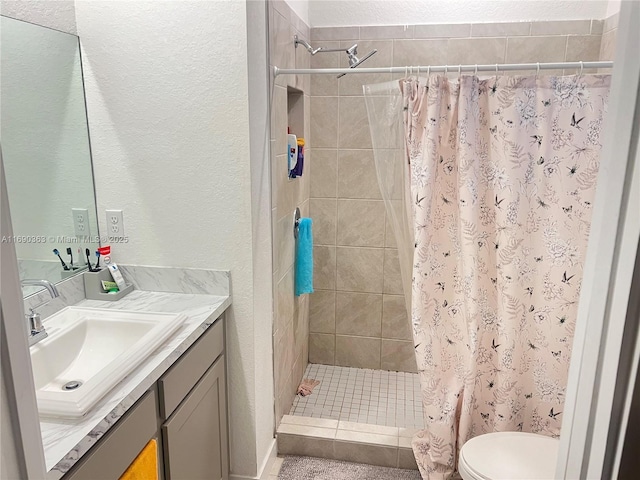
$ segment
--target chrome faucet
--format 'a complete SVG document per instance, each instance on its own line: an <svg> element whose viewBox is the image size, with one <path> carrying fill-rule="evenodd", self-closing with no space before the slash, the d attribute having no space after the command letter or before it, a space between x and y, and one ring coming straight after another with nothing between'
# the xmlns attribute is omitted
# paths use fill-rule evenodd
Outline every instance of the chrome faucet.
<svg viewBox="0 0 640 480"><path fill-rule="evenodd" d="M30 308L30 313L26 314L28 323L29 341L29 346L34 345L48 336L45 328L42 323L40 313L34 310L50 302L50 299L40 304ZM58 297L59 293L55 285L46 280L26 279L21 281L22 286L41 286L46 288L52 299Z"/></svg>

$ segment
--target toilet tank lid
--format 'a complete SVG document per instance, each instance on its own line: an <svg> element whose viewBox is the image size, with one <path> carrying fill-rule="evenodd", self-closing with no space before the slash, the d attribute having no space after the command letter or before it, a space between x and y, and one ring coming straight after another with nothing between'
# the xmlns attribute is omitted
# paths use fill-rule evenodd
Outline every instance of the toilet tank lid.
<svg viewBox="0 0 640 480"><path fill-rule="evenodd" d="M463 445L460 454L460 461L479 478L490 480L534 480L554 480L559 446L559 440L543 435L520 432L497 432L481 435L471 439Z"/></svg>

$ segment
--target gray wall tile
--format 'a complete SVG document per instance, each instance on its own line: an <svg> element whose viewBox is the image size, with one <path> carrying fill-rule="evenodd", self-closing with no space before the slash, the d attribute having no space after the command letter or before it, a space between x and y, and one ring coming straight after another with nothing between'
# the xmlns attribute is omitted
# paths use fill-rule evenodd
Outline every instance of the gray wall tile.
<svg viewBox="0 0 640 480"><path fill-rule="evenodd" d="M380 200L364 200L338 199L337 228L336 244L342 246L384 247L384 240L385 210L384 203Z"/></svg>
<svg viewBox="0 0 640 480"><path fill-rule="evenodd" d="M336 214L337 206L337 200L328 198L324 199L310 198L310 213L313 223L313 241L315 245L336 245L336 232L337 218Z"/></svg>
<svg viewBox="0 0 640 480"><path fill-rule="evenodd" d="M613 61L615 58L615 51L616 45L617 29L614 29L607 32L602 35L602 39L599 59L605 61Z"/></svg>
<svg viewBox="0 0 640 480"><path fill-rule="evenodd" d="M408 340L413 340L410 322L406 309L406 303L403 295L389 295L385 294L383 298L382 323L382 338L391 339Z"/></svg>
<svg viewBox="0 0 640 480"><path fill-rule="evenodd" d="M330 365L335 365L335 335L329 334L325 334L309 333L309 362Z"/></svg>
<svg viewBox="0 0 640 480"><path fill-rule="evenodd" d="M311 110L313 113L311 116L311 142L312 148L336 148L338 137L338 124L337 119L338 105L339 97L311 97Z"/></svg>
<svg viewBox="0 0 640 480"><path fill-rule="evenodd" d="M448 44L447 63L452 65L459 64L482 64L503 63L505 55L506 38L472 38L470 39L450 39Z"/></svg>
<svg viewBox="0 0 640 480"><path fill-rule="evenodd" d="M336 297L336 333L343 335L352 335L372 337L380 337L381 333L382 301L382 295L378 294L355 293L351 292L337 292Z"/></svg>
<svg viewBox="0 0 640 480"><path fill-rule="evenodd" d="M600 54L600 49L602 37L598 35L578 35L574 36L569 36L567 40L566 61L595 61L599 60Z"/></svg>
<svg viewBox="0 0 640 480"><path fill-rule="evenodd" d="M440 39L435 40L394 40L393 55L393 66L422 65L441 65L446 63L447 55L448 40Z"/></svg>
<svg viewBox="0 0 640 480"><path fill-rule="evenodd" d="M380 369L381 342L380 338L373 338L336 335L336 352L335 357L336 365L361 368Z"/></svg>
<svg viewBox="0 0 640 480"><path fill-rule="evenodd" d="M410 372L417 372L415 352L412 342L407 341L403 341L383 339L382 342L381 365L382 369L386 370Z"/></svg>
<svg viewBox="0 0 640 480"><path fill-rule="evenodd" d="M343 291L349 291L375 293L382 293L383 279L383 271L384 253L383 249L377 248L336 247L336 264L337 262L336 289Z"/></svg>
<svg viewBox="0 0 640 480"><path fill-rule="evenodd" d="M314 246L314 288L331 290L336 288L336 247L330 246Z"/></svg>
<svg viewBox="0 0 640 480"><path fill-rule="evenodd" d="M604 27L604 20L591 20L591 28L590 33L593 35L600 35L603 33Z"/></svg>
<svg viewBox="0 0 640 480"><path fill-rule="evenodd" d="M434 24L430 25L416 25L414 28L414 38L418 39L423 38L460 38L469 37L471 33L471 24Z"/></svg>
<svg viewBox="0 0 640 480"><path fill-rule="evenodd" d="M310 193L311 197L322 198L320 197L333 198L337 197L338 161L338 153L337 149L312 149L308 164L308 168L310 172Z"/></svg>
<svg viewBox="0 0 640 480"><path fill-rule="evenodd" d="M335 324L336 298L336 292L332 290L316 290L309 297L309 314L310 332L315 333L335 333L336 329Z"/></svg>
<svg viewBox="0 0 640 480"><path fill-rule="evenodd" d="M532 23L531 34L532 36L539 35L558 35L581 34L589 34L591 30L591 20L576 20L572 21L550 21L534 22Z"/></svg>
<svg viewBox="0 0 640 480"><path fill-rule="evenodd" d="M355 40L359 39L359 27L317 27L311 29L311 39L315 41L334 40Z"/></svg>
<svg viewBox="0 0 640 480"><path fill-rule="evenodd" d="M397 249L384 248L384 283L383 292L389 294L403 294L401 277L400 274L400 267Z"/></svg>
<svg viewBox="0 0 640 480"><path fill-rule="evenodd" d="M509 37L507 45L506 63L550 62L560 62L564 61L566 48L567 38L563 36L553 37Z"/></svg>
<svg viewBox="0 0 640 480"><path fill-rule="evenodd" d="M526 36L530 34L531 26L531 22L503 22L499 23L480 23L472 24L471 29L471 37L493 37L516 36Z"/></svg>
<svg viewBox="0 0 640 480"><path fill-rule="evenodd" d="M374 159L373 150L358 150L340 149L338 152L338 171L337 184L338 196L342 198L382 199L378 183Z"/></svg>
<svg viewBox="0 0 640 480"><path fill-rule="evenodd" d="M360 40L367 39L383 39L406 38L414 38L414 25L382 25L380 26L360 26Z"/></svg>
<svg viewBox="0 0 640 480"><path fill-rule="evenodd" d="M604 20L603 32L608 32L612 30L617 29L619 21L619 12L616 12L616 13L608 17Z"/></svg>
<svg viewBox="0 0 640 480"><path fill-rule="evenodd" d="M339 108L339 122L340 128L338 134L338 148L345 149L371 149L372 146L367 113L364 97L340 97Z"/></svg>

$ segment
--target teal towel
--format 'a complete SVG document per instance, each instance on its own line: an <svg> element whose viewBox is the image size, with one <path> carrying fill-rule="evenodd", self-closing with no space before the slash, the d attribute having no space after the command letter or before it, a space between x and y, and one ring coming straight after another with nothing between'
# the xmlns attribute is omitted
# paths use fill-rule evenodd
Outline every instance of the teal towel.
<svg viewBox="0 0 640 480"><path fill-rule="evenodd" d="M312 226L312 220L309 218L300 218L299 225L296 253L295 272L295 295L299 296L303 294L313 293L313 249Z"/></svg>

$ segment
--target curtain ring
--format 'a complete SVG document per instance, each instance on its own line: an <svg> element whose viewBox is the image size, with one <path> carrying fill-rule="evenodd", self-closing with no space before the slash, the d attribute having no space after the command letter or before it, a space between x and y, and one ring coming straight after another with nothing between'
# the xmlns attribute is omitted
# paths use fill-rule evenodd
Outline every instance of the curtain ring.
<svg viewBox="0 0 640 480"><path fill-rule="evenodd" d="M407 79L409 75L408 72L408 66L405 66L405 79Z"/></svg>
<svg viewBox="0 0 640 480"><path fill-rule="evenodd" d="M459 78L461 75L461 64L459 64L458 73Z"/></svg>
<svg viewBox="0 0 640 480"><path fill-rule="evenodd" d="M431 69L430 65L428 65L427 70L427 75L429 78L430 74L430 67Z"/></svg>
<svg viewBox="0 0 640 480"><path fill-rule="evenodd" d="M474 73L476 76L478 73L478 66L479 65L475 64L475 68Z"/></svg>
<svg viewBox="0 0 640 480"><path fill-rule="evenodd" d="M580 71L579 76L581 77L583 74L583 61L580 61Z"/></svg>
<svg viewBox="0 0 640 480"><path fill-rule="evenodd" d="M445 65L444 75L447 76L448 72L448 65Z"/></svg>
<svg viewBox="0 0 640 480"><path fill-rule="evenodd" d="M540 71L540 63L538 62L537 61L536 77L536 79L539 75Z"/></svg>

